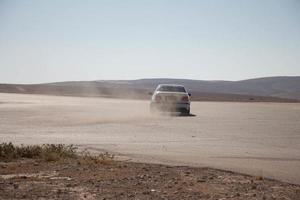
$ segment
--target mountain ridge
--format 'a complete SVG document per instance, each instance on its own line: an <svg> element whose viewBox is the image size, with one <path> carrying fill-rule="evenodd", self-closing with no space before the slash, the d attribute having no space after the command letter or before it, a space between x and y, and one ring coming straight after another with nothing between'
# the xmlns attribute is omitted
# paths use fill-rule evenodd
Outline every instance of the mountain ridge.
<svg viewBox="0 0 300 200"><path fill-rule="evenodd" d="M172 78L148 78L132 80L106 80L84 81L73 81L33 84L0 84L0 92L4 92L23 93L63 95L80 96L101 96L123 98L133 98L142 99L149 98L145 95L150 91L153 91L158 84L180 84L185 86L193 95L194 99L203 100L231 100L230 95L232 96L232 101L241 99L245 100L256 99L261 99L257 101L269 100L280 101L283 99L300 101L300 76L277 76L275 77L265 77L242 80L237 81L215 80L176 79Z"/></svg>

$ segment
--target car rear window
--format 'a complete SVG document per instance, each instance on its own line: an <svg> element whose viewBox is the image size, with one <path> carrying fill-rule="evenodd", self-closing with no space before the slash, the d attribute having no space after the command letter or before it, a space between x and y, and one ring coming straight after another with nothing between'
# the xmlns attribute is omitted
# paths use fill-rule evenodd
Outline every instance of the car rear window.
<svg viewBox="0 0 300 200"><path fill-rule="evenodd" d="M186 91L184 87L180 86L161 86L156 90L160 91L173 92L181 92L186 93Z"/></svg>

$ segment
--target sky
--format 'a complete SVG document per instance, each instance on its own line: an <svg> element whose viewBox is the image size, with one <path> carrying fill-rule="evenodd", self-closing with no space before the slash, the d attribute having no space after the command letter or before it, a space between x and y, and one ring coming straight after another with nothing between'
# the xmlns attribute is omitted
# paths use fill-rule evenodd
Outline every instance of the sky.
<svg viewBox="0 0 300 200"><path fill-rule="evenodd" d="M44 0L0 0L0 83L38 83L64 81L95 80L110 80L152 78L180 78L204 80L240 80L258 77L275 76L300 76L300 0L294 0L163 0Z"/></svg>

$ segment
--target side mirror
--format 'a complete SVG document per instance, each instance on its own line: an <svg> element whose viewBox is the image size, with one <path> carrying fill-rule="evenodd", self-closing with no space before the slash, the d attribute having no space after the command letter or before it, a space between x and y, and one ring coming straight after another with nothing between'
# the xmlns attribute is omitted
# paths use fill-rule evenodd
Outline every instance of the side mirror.
<svg viewBox="0 0 300 200"><path fill-rule="evenodd" d="M152 96L154 94L151 92L147 92L149 93L147 94Z"/></svg>
<svg viewBox="0 0 300 200"><path fill-rule="evenodd" d="M191 98L191 93L189 93L188 94Z"/></svg>

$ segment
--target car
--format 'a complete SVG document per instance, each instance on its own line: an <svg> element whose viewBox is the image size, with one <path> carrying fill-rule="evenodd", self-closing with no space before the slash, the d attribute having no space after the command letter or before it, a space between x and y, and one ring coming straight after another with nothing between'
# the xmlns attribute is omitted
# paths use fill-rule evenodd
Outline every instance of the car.
<svg viewBox="0 0 300 200"><path fill-rule="evenodd" d="M191 94L187 92L187 91L183 85L171 84L159 84L153 93L148 93L152 95L151 100L150 107L150 111L153 112L160 111L177 112L188 115L190 114L190 108L191 100L190 98Z"/></svg>

